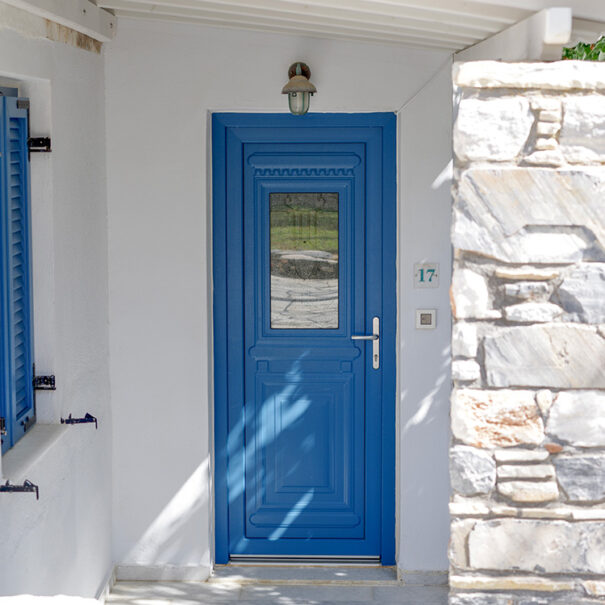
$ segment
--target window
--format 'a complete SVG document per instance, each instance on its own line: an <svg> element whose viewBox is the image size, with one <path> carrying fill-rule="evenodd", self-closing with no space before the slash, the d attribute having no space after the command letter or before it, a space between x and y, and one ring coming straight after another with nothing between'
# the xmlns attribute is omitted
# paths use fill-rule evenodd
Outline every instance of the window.
<svg viewBox="0 0 605 605"><path fill-rule="evenodd" d="M12 447L29 429L35 421L35 411L33 385L33 351L30 222L30 192L28 142L28 113L29 101L16 97L16 90L1 89L0 95L0 325L0 416L3 420L2 453Z"/></svg>
<svg viewBox="0 0 605 605"><path fill-rule="evenodd" d="M338 193L319 193L299 192L283 193L271 192L270 196L270 225L271 329L338 329L339 277L338 242L339 236Z"/></svg>

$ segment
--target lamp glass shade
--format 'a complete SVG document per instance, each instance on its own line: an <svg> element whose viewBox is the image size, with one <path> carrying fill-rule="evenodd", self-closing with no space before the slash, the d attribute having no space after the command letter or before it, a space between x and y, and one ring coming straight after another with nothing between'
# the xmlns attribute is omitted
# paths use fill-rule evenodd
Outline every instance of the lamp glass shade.
<svg viewBox="0 0 605 605"><path fill-rule="evenodd" d="M309 80L311 73L309 68L305 63L297 62L290 66L288 72L289 80L282 89L282 94L288 94L288 99L290 112L294 115L305 115L309 109L311 96L316 93L316 88Z"/></svg>
<svg viewBox="0 0 605 605"><path fill-rule="evenodd" d="M294 115L302 115L306 114L309 108L310 102L310 92L290 92L288 95L288 99L290 112Z"/></svg>

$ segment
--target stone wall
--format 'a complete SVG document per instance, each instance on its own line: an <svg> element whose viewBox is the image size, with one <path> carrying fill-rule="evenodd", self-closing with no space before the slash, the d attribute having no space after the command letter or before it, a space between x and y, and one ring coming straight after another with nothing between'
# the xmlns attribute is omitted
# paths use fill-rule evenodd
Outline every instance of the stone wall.
<svg viewBox="0 0 605 605"><path fill-rule="evenodd" d="M547 64L466 63L454 65L455 118L454 141L455 160L453 245L455 258L451 294L454 322L452 340L453 365L451 475L450 605L584 604L605 602L605 65L567 61Z"/></svg>

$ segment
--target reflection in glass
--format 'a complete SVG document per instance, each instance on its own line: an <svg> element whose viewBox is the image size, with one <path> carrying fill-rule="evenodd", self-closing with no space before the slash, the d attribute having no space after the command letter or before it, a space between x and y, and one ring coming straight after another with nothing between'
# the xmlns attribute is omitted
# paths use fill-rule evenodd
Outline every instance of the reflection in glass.
<svg viewBox="0 0 605 605"><path fill-rule="evenodd" d="M338 329L338 296L339 290L338 275L339 271L338 256L338 193L270 193L271 296L271 327L282 329Z"/></svg>

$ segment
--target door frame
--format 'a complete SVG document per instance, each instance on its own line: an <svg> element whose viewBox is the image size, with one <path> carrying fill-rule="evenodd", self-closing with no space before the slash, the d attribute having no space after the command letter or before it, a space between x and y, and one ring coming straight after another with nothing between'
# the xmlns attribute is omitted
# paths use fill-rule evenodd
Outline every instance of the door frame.
<svg viewBox="0 0 605 605"><path fill-rule="evenodd" d="M222 564L229 561L228 510L228 418L227 409L229 376L227 360L228 330L227 306L228 302L227 275L227 173L226 143L228 130L232 128L349 128L379 129L382 142L382 301L381 352L382 372L381 433L382 437L381 458L381 564L395 565L396 435L396 383L397 277L396 264L397 202L396 145L397 117L395 113L383 113L327 114L308 114L302 117L287 114L231 113L216 113L212 115L212 251L214 355L214 479L215 563Z"/></svg>

